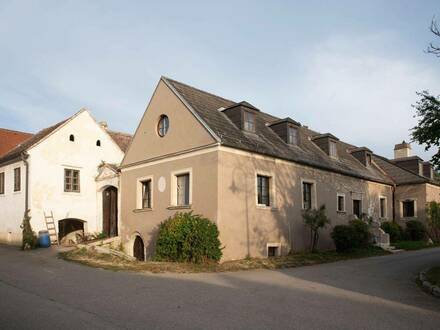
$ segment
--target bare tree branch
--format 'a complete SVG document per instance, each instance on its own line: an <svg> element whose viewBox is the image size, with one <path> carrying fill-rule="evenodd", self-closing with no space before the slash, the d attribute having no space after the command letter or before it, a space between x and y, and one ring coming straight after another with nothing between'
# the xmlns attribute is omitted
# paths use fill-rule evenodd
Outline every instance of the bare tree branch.
<svg viewBox="0 0 440 330"><path fill-rule="evenodd" d="M432 54L433 54L438 57L440 57L440 46L435 45L431 42L427 48L426 52ZM436 36L440 38L440 29L435 18L434 16L431 22L430 31Z"/></svg>

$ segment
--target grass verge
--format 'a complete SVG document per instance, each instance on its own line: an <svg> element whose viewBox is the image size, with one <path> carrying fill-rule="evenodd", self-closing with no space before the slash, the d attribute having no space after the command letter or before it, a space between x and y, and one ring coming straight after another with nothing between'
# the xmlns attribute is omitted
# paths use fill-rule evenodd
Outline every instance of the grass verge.
<svg viewBox="0 0 440 330"><path fill-rule="evenodd" d="M326 263L344 260L386 255L391 253L376 247L372 247L345 253L338 253L335 251L328 251L312 253L304 252L291 254L287 256L277 257L264 259L262 258L251 258L220 263L205 263L201 264L185 263L146 261L148 262L130 261L115 256L104 254L100 254L90 250L80 249L59 253L59 257L65 260L81 263L85 265L117 271L121 270L126 271L162 273L162 272L185 273L214 272L220 272L235 271L257 269L276 269L296 267Z"/></svg>
<svg viewBox="0 0 440 330"><path fill-rule="evenodd" d="M438 247L440 245L438 244L430 244L426 241L398 241L391 244L396 247L395 248L399 249L408 250L416 250L428 248Z"/></svg>
<svg viewBox="0 0 440 330"><path fill-rule="evenodd" d="M434 285L439 286L440 286L440 267L433 267L426 272L426 277L429 282Z"/></svg>

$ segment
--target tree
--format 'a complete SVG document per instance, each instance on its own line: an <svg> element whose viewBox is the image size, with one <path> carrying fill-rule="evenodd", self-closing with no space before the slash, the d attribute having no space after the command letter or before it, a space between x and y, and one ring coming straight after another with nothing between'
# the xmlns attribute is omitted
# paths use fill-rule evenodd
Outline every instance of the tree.
<svg viewBox="0 0 440 330"><path fill-rule="evenodd" d="M420 144L425 144L425 150L430 150L432 146L438 149L436 154L432 158L432 163L438 171L440 168L440 149L439 151L440 143L440 96L431 95L427 90L416 93L421 99L413 106L416 110L416 115L419 119L417 125L412 128L412 133L411 133L413 140ZM440 47L431 42L427 48L426 52L434 55L440 58ZM433 19L431 23L430 30L435 36L440 38L440 30L435 19Z"/></svg>
<svg viewBox="0 0 440 330"><path fill-rule="evenodd" d="M310 231L311 251L315 251L318 243L319 237L319 231L324 228L330 223L330 219L326 215L326 208L323 204L319 209L310 209L303 211L302 215L304 220L305 225L309 227Z"/></svg>
<svg viewBox="0 0 440 330"><path fill-rule="evenodd" d="M434 202L436 201L432 201L427 204L427 216L428 234L432 241L436 243L440 243L440 203Z"/></svg>

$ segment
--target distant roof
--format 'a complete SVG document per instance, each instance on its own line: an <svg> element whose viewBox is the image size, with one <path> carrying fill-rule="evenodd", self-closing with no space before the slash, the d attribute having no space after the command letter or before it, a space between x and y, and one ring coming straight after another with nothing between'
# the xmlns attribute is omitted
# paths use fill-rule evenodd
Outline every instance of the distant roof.
<svg viewBox="0 0 440 330"><path fill-rule="evenodd" d="M14 159L19 157L21 153L25 151L40 141L51 133L57 128L63 124L67 120L65 120L47 128L43 129L32 136L26 140L22 143L18 145L7 153L0 157L0 164Z"/></svg>
<svg viewBox="0 0 440 330"><path fill-rule="evenodd" d="M125 133L113 131L107 129L107 132L111 137L114 141L124 153L126 152L130 143L132 139L132 135Z"/></svg>
<svg viewBox="0 0 440 330"><path fill-rule="evenodd" d="M4 128L0 128L0 157L1 157L10 151L18 145L31 137L32 137L33 134Z"/></svg>
<svg viewBox="0 0 440 330"><path fill-rule="evenodd" d="M366 167L347 151L355 146L339 141L337 143L338 159L333 159L326 154L310 139L320 133L310 130L304 126L298 127L300 146L291 146L285 143L268 125L281 119L261 111L256 118L256 134L248 134L237 127L229 120L224 112L218 111L218 109L234 106L236 102L218 96L162 76L162 80L184 100L207 127L220 141L222 145L283 159L347 175L378 182L393 184L392 180L374 165Z"/></svg>

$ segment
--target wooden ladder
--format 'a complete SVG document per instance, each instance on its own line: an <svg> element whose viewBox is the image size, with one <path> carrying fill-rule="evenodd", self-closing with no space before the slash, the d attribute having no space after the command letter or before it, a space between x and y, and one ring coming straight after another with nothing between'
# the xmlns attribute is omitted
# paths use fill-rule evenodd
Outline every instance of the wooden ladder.
<svg viewBox="0 0 440 330"><path fill-rule="evenodd" d="M47 229L48 230L51 242L51 244L55 244L59 245L59 243L57 231L55 221L52 210L50 213L50 215L46 215L45 211L44 213L45 221Z"/></svg>

